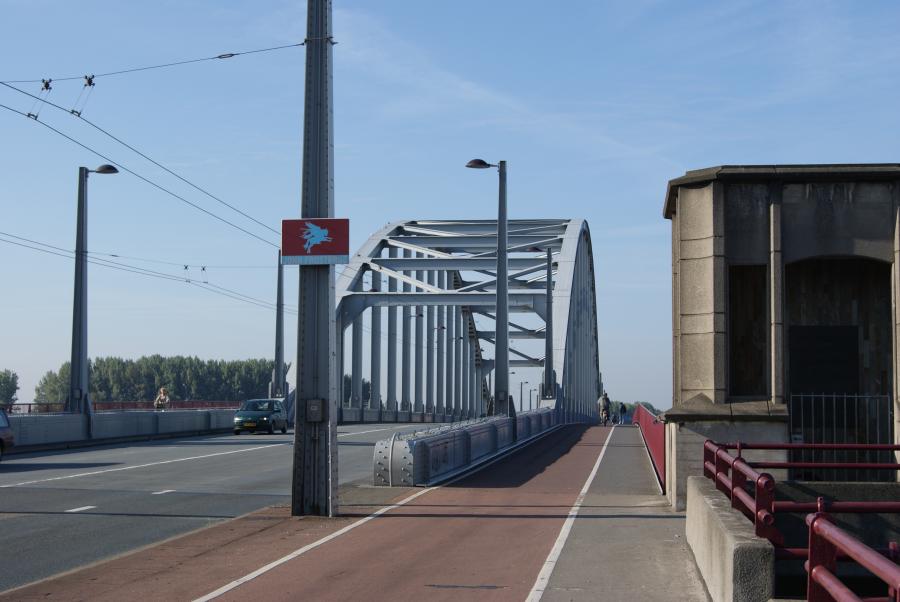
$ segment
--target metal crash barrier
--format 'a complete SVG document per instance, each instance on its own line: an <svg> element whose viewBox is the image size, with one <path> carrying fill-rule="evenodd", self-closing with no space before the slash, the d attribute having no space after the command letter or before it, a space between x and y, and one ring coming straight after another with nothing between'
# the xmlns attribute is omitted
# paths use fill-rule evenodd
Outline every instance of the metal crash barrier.
<svg viewBox="0 0 900 602"><path fill-rule="evenodd" d="M378 441L375 446L374 457L374 486L428 486L463 473L497 456L520 446L558 426L557 414L551 409L544 408L519 414L516 418L498 417L475 419L441 427L394 436L390 439Z"/></svg>

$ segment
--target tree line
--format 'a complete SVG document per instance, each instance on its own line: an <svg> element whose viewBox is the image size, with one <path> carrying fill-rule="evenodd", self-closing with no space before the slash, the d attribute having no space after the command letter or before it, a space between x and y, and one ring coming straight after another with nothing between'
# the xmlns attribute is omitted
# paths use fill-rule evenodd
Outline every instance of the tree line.
<svg viewBox="0 0 900 602"><path fill-rule="evenodd" d="M125 359L117 357L102 357L89 360L90 397L95 402L144 401L153 400L161 387L167 388L171 400L228 401L267 397L275 361L264 359L232 360L202 360L196 357L151 355L135 359ZM66 401L69 387L70 363L66 361L58 371L47 371L36 386L34 399L36 403L62 403Z"/></svg>

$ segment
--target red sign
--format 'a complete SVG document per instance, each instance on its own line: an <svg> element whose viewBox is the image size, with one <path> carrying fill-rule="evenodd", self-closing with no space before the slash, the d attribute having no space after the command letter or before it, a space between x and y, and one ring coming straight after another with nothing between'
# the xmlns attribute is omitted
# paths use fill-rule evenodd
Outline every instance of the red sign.
<svg viewBox="0 0 900 602"><path fill-rule="evenodd" d="M311 218L307 219L282 220L282 264L313 265L347 263L349 259L349 220L342 218Z"/></svg>

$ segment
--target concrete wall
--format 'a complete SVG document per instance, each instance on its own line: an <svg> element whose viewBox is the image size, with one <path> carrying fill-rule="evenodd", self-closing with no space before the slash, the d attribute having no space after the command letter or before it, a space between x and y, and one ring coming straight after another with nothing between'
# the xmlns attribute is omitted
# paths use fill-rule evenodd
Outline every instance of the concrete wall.
<svg viewBox="0 0 900 602"><path fill-rule="evenodd" d="M715 488L709 480L702 477L692 477L687 480L687 498L686 537L708 592L714 602L769 602L774 590L774 548L769 541L755 536L753 525L743 514L731 508L730 501Z"/></svg>
<svg viewBox="0 0 900 602"><path fill-rule="evenodd" d="M92 437L90 441L151 437L187 433L202 433L231 431L235 410L210 409L206 410L174 410L162 412L140 411L106 412L94 414L90 418ZM53 414L29 415L9 415L16 442L16 448L62 445L88 441L87 435L88 417L78 414Z"/></svg>
<svg viewBox="0 0 900 602"><path fill-rule="evenodd" d="M686 504L687 484L690 477L703 475L703 446L706 439L722 442L766 443L770 442L783 443L787 441L787 425L782 422L727 422L722 419L678 423L669 421L666 426L666 495L676 510L683 510ZM742 456L749 461L786 461L788 455L783 451L745 451ZM771 470L767 471L778 480L786 478L784 471Z"/></svg>

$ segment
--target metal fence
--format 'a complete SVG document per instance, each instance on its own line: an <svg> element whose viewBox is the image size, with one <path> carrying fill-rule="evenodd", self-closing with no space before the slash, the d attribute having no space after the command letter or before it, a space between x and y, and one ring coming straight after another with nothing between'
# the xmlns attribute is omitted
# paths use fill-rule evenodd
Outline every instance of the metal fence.
<svg viewBox="0 0 900 602"><path fill-rule="evenodd" d="M790 399L790 430L792 443L819 444L892 444L894 440L894 414L892 397L885 395L823 394L793 394ZM894 461L892 451L884 450L801 449L791 450L791 462L822 463L886 463ZM896 477L889 472L858 468L794 468L791 473L791 479L800 480L854 481L891 481Z"/></svg>

